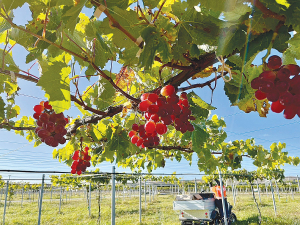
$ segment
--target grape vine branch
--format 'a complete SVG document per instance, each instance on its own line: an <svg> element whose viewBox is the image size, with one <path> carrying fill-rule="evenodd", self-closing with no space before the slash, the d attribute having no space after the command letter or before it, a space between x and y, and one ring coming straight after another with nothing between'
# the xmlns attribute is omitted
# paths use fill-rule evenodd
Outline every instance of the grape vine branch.
<svg viewBox="0 0 300 225"><path fill-rule="evenodd" d="M216 115L209 115L215 108L201 99L197 94L197 89L207 87L214 91L212 84L223 86L231 104L247 113L254 111L266 118L270 108L272 112L281 113L289 120L300 114L300 67L295 64L299 57L299 33L300 16L298 12L300 5L298 1L290 0L288 4L262 0L250 1L220 0L164 1L144 1L142 6L138 1L125 0L112 2L101 0L60 1L52 0L45 3L38 0L9 1L5 0L0 3L0 41L4 47L0 52L1 68L0 90L7 95L8 99L0 99L0 129L6 129L22 135L26 132L27 139L35 142L36 146L45 143L54 147L53 156L71 166L73 173L82 174L91 164L95 166L105 161L116 162L120 166L138 170L146 168L150 171L166 165L166 159L181 161L183 157L191 163L192 157L197 156L199 170L212 174L219 165L223 171L240 169L243 157L250 157L261 173L270 174L286 163L298 165L300 161L298 157L287 156L283 149L287 146L280 142L272 144L269 150L255 143L254 139L226 142L225 121ZM23 115L14 100L18 98L19 82L14 77L32 82L46 93L47 100L33 105L33 118ZM29 69L21 68L15 61L16 46L24 48L28 52L26 63L34 62ZM19 7L32 17L23 25L16 22L14 13ZM252 65L253 59L263 50L268 50L261 65ZM72 104L79 109L79 115L72 117L65 117ZM283 54L282 58L269 57L272 48ZM227 75L229 70L230 80L216 82L222 77ZM222 59L222 66L216 69L217 58ZM39 65L39 72L32 72L35 65ZM86 75L77 75L79 70ZM105 15L99 18L99 12ZM110 71L105 70L111 64ZM115 69L121 65L121 70ZM75 88L75 94L70 93Z"/></svg>

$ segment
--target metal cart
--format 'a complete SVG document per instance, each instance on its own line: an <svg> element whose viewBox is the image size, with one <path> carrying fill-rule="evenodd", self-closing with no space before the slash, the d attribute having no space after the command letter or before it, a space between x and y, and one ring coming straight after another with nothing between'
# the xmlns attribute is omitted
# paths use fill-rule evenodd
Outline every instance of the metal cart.
<svg viewBox="0 0 300 225"><path fill-rule="evenodd" d="M212 224L216 225L218 224L222 224L221 218L220 218L218 210L215 205L215 201L213 193L193 193L189 195L180 195L176 196L176 200L173 203L173 210L180 210L179 219L182 225L203 224ZM232 206L229 206L230 213L228 218L231 220L231 224L236 221L236 216L231 211Z"/></svg>

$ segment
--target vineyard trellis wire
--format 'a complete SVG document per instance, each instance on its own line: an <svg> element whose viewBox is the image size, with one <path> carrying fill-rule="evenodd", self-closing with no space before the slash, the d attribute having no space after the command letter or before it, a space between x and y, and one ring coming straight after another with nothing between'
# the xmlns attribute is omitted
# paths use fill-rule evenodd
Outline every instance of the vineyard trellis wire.
<svg viewBox="0 0 300 225"><path fill-rule="evenodd" d="M120 198L120 193L123 193L123 202L125 197L126 191L128 189L128 196L137 194L139 197L139 213L140 223L142 220L142 192L145 197L144 202L145 204L144 209L146 210L148 204L154 201L154 197L160 193L181 194L204 191L209 191L208 178L186 180L178 178L179 174L172 174L173 178L163 177L158 177L157 175L149 174L120 173L112 171L98 174L87 174L79 177L71 175L51 176L51 180L44 177L38 181L51 181L51 186L46 182L45 186L45 190L42 190L45 185L37 184L20 183L21 180L29 180L36 181L39 179L30 179L28 178L20 179L18 183L13 183L16 179L2 179L1 186L1 197L0 201L2 201L2 195L5 193L3 220L3 224L5 224L5 217L7 204L10 205L13 196L21 193L22 197L20 200L22 208L24 193L28 192L28 200L34 202L34 197L38 194L37 198L39 211L38 224L40 224L42 213L43 194L50 192L51 194L50 200L52 201L52 197L53 191L59 191L59 211L60 213L63 199L61 195L66 194L66 200L70 202L73 191L81 189L86 197L88 206L89 215L91 218L91 212L92 192L94 191L105 189L111 190L111 209L115 209L116 205L114 197ZM277 192L278 198L280 202L280 195L286 194L286 200L288 195L294 199L295 195L300 192L299 179L298 175L292 182L287 182L281 181L279 185L276 180L261 180L257 179L252 182L248 182L250 175L237 175L243 179L235 179L236 174L221 174L228 189L232 194L234 205L236 204L238 193L248 192L249 189L252 192L254 200L256 201L254 192L258 192L260 204L262 204L261 193L268 196L271 192L276 217L276 209L275 192ZM75 187L71 183L65 181L80 178L80 182L81 186ZM164 183L165 187L159 186L161 180L169 178L168 182ZM115 212L111 214L112 218L112 222L115 222ZM61 179L61 183L55 183L53 179ZM98 222L101 216L100 209L100 201L99 204L99 209ZM195 174L183 174L186 176L195 176ZM98 197L101 201L101 193L97 193ZM138 187L138 193L134 193L136 187ZM205 174L197 174L199 178ZM117 180L114 186L112 180ZM149 193L149 202L147 202L147 196ZM219 176L219 174L214 174L211 176ZM60 188L55 189L55 185ZM144 179L144 185L141 184ZM65 184L62 184L64 179ZM255 183L257 188L254 188ZM275 188L272 187L275 183Z"/></svg>

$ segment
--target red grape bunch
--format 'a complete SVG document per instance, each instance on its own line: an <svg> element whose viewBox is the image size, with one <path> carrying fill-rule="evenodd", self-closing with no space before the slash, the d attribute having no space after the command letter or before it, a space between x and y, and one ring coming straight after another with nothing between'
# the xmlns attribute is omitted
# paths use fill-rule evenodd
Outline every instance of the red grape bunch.
<svg viewBox="0 0 300 225"><path fill-rule="evenodd" d="M35 133L40 137L41 141L52 147L57 147L59 143L60 144L64 144L67 140L63 137L65 136L67 132L65 128L65 126L68 122L68 118L65 118L63 113L56 114L52 108L48 101L44 102L42 101L39 105L35 105L34 108L35 114L34 112L33 116L36 120L38 126L35 130Z"/></svg>
<svg viewBox="0 0 300 225"><path fill-rule="evenodd" d="M85 172L87 167L90 167L90 163L91 157L88 153L89 147L85 147L84 150L79 150L75 151L75 152L72 158L74 160L71 166L71 173L73 174L77 173L79 175L83 172Z"/></svg>
<svg viewBox="0 0 300 225"><path fill-rule="evenodd" d="M193 131L194 129L193 125L191 124L189 120L196 120L192 115L191 117L191 112L187 98L187 94L183 91L180 96L176 96L175 88L171 85L167 85L161 89L160 94L154 93L144 93L141 97L141 101L139 105L139 109L143 114L146 120L146 124L133 124L132 129L128 134L131 139L131 142L141 148L157 146L161 140L158 135L162 135L166 133L168 129L167 126L169 125L173 125L177 131L181 131L183 134L187 131Z"/></svg>
<svg viewBox="0 0 300 225"><path fill-rule="evenodd" d="M255 97L259 100L267 99L272 102L271 106L271 110L276 113L280 113L284 110L283 114L286 119L291 119L297 114L300 118L300 67L294 64L282 65L282 59L278 56L274 55L268 58L267 66L269 70L264 71L256 78L251 81L251 87L258 90L255 93Z"/></svg>

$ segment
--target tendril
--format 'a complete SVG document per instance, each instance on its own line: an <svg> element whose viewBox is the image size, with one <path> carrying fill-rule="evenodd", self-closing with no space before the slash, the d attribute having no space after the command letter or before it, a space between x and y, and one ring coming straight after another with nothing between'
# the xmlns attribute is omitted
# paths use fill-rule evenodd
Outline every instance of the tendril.
<svg viewBox="0 0 300 225"><path fill-rule="evenodd" d="M224 82L228 82L231 81L232 77L231 69L226 65L224 60L222 56L218 57L217 55L216 57L221 64L222 64L222 68L221 75L224 81ZM226 79L224 76L224 71L227 71L229 74L229 79Z"/></svg>

